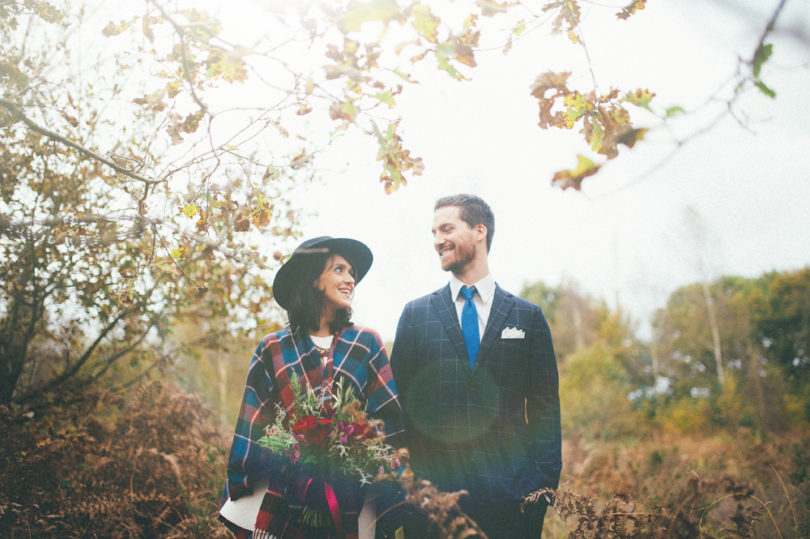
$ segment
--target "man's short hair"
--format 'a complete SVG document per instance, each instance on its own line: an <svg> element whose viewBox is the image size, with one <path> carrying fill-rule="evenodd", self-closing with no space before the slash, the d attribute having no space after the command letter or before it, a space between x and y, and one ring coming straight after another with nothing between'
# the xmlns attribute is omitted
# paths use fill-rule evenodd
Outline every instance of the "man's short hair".
<svg viewBox="0 0 810 539"><path fill-rule="evenodd" d="M487 230L487 236L486 240L487 252L489 252L495 230L494 215L488 204L478 196L469 194L459 194L442 197L438 199L434 206L434 212L440 208L450 206L455 206L460 208L460 218L467 223L470 227L474 227L479 224L483 224Z"/></svg>

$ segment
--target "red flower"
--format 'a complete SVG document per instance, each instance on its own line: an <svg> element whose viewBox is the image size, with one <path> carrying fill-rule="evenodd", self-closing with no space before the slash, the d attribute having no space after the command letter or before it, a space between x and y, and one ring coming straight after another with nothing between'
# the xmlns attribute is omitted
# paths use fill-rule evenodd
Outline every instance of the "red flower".
<svg viewBox="0 0 810 539"><path fill-rule="evenodd" d="M354 428L352 434L354 438L361 441L370 439L375 435L375 431L366 423L353 423L352 425Z"/></svg>
<svg viewBox="0 0 810 539"><path fill-rule="evenodd" d="M299 434L303 436L303 443L306 445L314 446L326 449L331 432L333 423L331 419L323 419L312 416L306 416L297 420L291 429L295 434Z"/></svg>

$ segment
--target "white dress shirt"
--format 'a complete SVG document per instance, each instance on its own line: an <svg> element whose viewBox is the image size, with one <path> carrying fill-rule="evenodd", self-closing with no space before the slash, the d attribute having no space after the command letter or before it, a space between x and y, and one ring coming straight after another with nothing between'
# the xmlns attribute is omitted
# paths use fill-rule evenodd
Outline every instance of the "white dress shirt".
<svg viewBox="0 0 810 539"><path fill-rule="evenodd" d="M487 276L472 285L476 287L477 291L473 298L477 310L479 327L479 341L483 337L492 305L496 286L494 281L489 273ZM458 320L460 321L463 307L466 301L463 295L460 294L461 288L466 285L453 275L450 280L450 287L451 297L454 298Z"/></svg>

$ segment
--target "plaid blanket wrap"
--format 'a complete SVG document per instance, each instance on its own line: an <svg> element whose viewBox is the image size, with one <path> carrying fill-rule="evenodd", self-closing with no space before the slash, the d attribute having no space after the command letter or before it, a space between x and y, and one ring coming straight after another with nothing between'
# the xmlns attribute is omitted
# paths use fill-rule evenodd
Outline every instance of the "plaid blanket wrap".
<svg viewBox="0 0 810 539"><path fill-rule="evenodd" d="M317 349L306 334L285 329L265 336L256 348L251 360L229 458L223 503L228 496L233 500L252 492L256 479L267 478L269 483L257 520L253 537L304 537L290 515L290 508L300 507L301 501L295 494L293 469L287 458L273 454L257 442L265 433L265 427L273 422L277 402L290 411L294 408L294 396L289 382L293 373L314 388L320 387L326 374ZM333 363L333 381L343 380L354 388L356 394L366 403L369 417L384 420L386 438L402 432L402 412L387 355L379 336L374 330L350 325L336 335L330 352ZM341 508L346 537L356 535L356 521L362 497L348 496Z"/></svg>

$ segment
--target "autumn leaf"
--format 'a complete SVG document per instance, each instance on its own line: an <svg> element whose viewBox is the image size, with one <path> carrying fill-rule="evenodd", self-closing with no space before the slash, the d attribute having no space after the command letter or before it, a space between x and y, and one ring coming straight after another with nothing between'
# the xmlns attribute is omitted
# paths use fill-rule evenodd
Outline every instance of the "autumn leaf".
<svg viewBox="0 0 810 539"><path fill-rule="evenodd" d="M568 107L566 111L565 120L565 126L571 129L576 121L583 116L593 110L593 104L578 92L564 96L563 104Z"/></svg>
<svg viewBox="0 0 810 539"><path fill-rule="evenodd" d="M64 119L73 127L75 128L79 126L79 121L73 116L63 111L59 112L63 118Z"/></svg>
<svg viewBox="0 0 810 539"><path fill-rule="evenodd" d="M228 52L220 50L212 52L206 61L207 67L206 77L213 78L219 77L229 82L244 82L247 78L247 71L242 56L245 51L235 50Z"/></svg>
<svg viewBox="0 0 810 539"><path fill-rule="evenodd" d="M181 209L181 211L185 216L190 218L195 216L197 213L198 209L196 205L192 204L185 204Z"/></svg>
<svg viewBox="0 0 810 539"><path fill-rule="evenodd" d="M552 178L552 185L558 184L563 190L572 188L578 191L581 190L581 183L585 178L594 174L598 171L601 165L597 165L592 161L586 157L580 154L578 157L578 163L576 169L558 171Z"/></svg>
<svg viewBox="0 0 810 539"><path fill-rule="evenodd" d="M429 6L422 4L416 4L411 8L412 22L414 27L420 35L430 42L437 43L437 29L440 22L440 19L432 14Z"/></svg>
<svg viewBox="0 0 810 539"><path fill-rule="evenodd" d="M20 71L17 66L10 62L0 62L0 75L5 75L9 77L17 84L22 87L28 86L29 77Z"/></svg>
<svg viewBox="0 0 810 539"><path fill-rule="evenodd" d="M565 114L560 111L552 113L552 109L555 104L555 99L559 97L563 97L571 93L566 84L568 78L572 72L567 72L557 73L549 71L538 76L531 87L531 94L538 99L540 110L540 119L539 124L541 128L547 128L551 126L560 127L566 126L566 121ZM550 92L554 92L549 95L546 95Z"/></svg>
<svg viewBox="0 0 810 539"><path fill-rule="evenodd" d="M486 17L491 17L498 14L507 12L508 8L516 4L516 2L506 2L500 3L494 0L477 0L476 3L481 9L481 14Z"/></svg>
<svg viewBox="0 0 810 539"><path fill-rule="evenodd" d="M329 110L331 119L336 120L342 119L350 122L354 121L359 111L352 100L345 101L332 103Z"/></svg>
<svg viewBox="0 0 810 539"><path fill-rule="evenodd" d="M131 20L123 20L117 24L110 22L106 25L102 31L102 34L108 37L119 35L125 31L129 28L133 21Z"/></svg>
<svg viewBox="0 0 810 539"><path fill-rule="evenodd" d="M253 212L252 217L252 222L256 227L261 228L268 226L270 223L271 217L271 213L270 209L265 207L261 207Z"/></svg>
<svg viewBox="0 0 810 539"><path fill-rule="evenodd" d="M196 229L201 232L206 230L208 225L208 218L207 214L204 210L200 208L199 211L199 219L196 225Z"/></svg>
<svg viewBox="0 0 810 539"><path fill-rule="evenodd" d="M200 121L204 114L202 110L197 111L186 116L186 117L180 125L179 128L184 132L189 133L193 133L198 129Z"/></svg>
<svg viewBox="0 0 810 539"><path fill-rule="evenodd" d="M552 23L552 32L558 34L562 32L563 24L567 25L567 31L570 37L572 31L576 29L580 22L581 13L578 0L560 0L562 1L551 2L545 5L541 10L548 11L559 9L558 15Z"/></svg>
<svg viewBox="0 0 810 539"><path fill-rule="evenodd" d="M621 20L625 20L638 11L645 8L646 0L634 0L629 4L623 7L620 12L616 14L617 18Z"/></svg>
<svg viewBox="0 0 810 539"><path fill-rule="evenodd" d="M414 175L421 175L424 168L421 158L413 158L408 150L403 148L401 138L397 133L399 121L390 123L384 134L380 131L377 125L373 123L373 132L376 136L379 144L377 159L383 163L383 171L380 177L380 181L383 185L386 194L391 194L401 186L408 183L402 173L409 171Z"/></svg>
<svg viewBox="0 0 810 539"><path fill-rule="evenodd" d="M628 92L623 100L631 103L635 105L651 111L649 104L655 94L647 90L638 89L634 92Z"/></svg>
<svg viewBox="0 0 810 539"><path fill-rule="evenodd" d="M303 150L293 158L290 164L290 168L294 170L300 169L304 167L310 162L310 157L305 150Z"/></svg>
<svg viewBox="0 0 810 539"><path fill-rule="evenodd" d="M166 84L166 93L169 98L173 98L177 96L181 89L181 85L179 81L174 81Z"/></svg>
<svg viewBox="0 0 810 539"><path fill-rule="evenodd" d="M604 137L604 130L599 122L590 120L586 118L585 120L583 129L586 139L590 141L592 150L598 153L601 153Z"/></svg>
<svg viewBox="0 0 810 539"><path fill-rule="evenodd" d="M626 131L622 135L618 137L618 142L623 144L630 148L634 147L635 143L643 139L648 130L647 128L632 128Z"/></svg>
<svg viewBox="0 0 810 539"><path fill-rule="evenodd" d="M392 93L389 91L381 92L376 93L373 97L384 103L390 106L388 107L394 107L395 103Z"/></svg>
<svg viewBox="0 0 810 539"><path fill-rule="evenodd" d="M446 71L452 77L457 80L467 80L467 78L454 67L450 62L451 59L455 59L467 65L474 66L476 65L471 47L461 45L453 41L446 41L438 44L436 48L435 53L439 69Z"/></svg>
<svg viewBox="0 0 810 539"><path fill-rule="evenodd" d="M242 232L250 230L250 220L243 216L239 217L234 225L234 230L238 232Z"/></svg>
<svg viewBox="0 0 810 539"><path fill-rule="evenodd" d="M340 17L339 24L340 29L344 32L352 32L359 31L362 24L371 21L387 22L403 18L396 0L371 0L364 2L356 0L352 0L347 9Z"/></svg>

